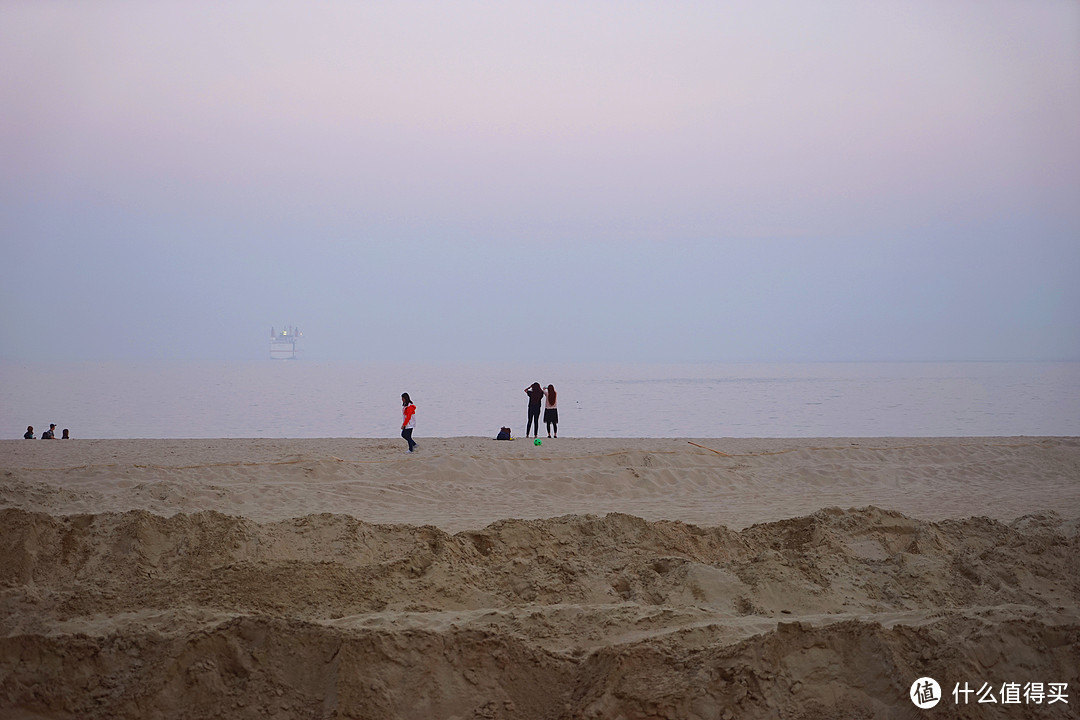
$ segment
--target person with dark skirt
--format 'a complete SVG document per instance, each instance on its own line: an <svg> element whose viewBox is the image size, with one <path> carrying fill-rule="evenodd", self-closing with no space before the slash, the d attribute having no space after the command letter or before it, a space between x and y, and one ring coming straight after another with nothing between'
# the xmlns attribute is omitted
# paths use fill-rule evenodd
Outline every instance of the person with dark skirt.
<svg viewBox="0 0 1080 720"><path fill-rule="evenodd" d="M538 438L540 415L540 411L544 398L544 390L538 382L534 382L531 386L525 389L525 392L529 398L527 429L526 438L529 437L530 428L534 428L533 432Z"/></svg>
<svg viewBox="0 0 1080 720"><path fill-rule="evenodd" d="M544 420L547 430L548 438L553 438L552 433L554 429L554 437L557 438L558 413L556 402L557 394L553 385L549 384L545 392L545 399Z"/></svg>
<svg viewBox="0 0 1080 720"><path fill-rule="evenodd" d="M417 445L412 438L413 431L415 427L415 415L416 407L412 402L408 393L403 393L401 396L403 408L403 415L401 435L408 443L408 452L413 452Z"/></svg>

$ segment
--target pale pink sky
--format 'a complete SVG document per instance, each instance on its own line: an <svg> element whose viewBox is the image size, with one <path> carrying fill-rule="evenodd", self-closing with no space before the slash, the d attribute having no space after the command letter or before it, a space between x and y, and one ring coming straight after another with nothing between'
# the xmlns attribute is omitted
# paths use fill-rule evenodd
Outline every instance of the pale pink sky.
<svg viewBox="0 0 1080 720"><path fill-rule="evenodd" d="M1 356L13 359L85 353L84 328L103 317L128 343L125 355L167 356L176 350L165 327L188 318L213 332L209 353L235 358L271 323L305 323L315 355L388 359L440 349L448 358L517 358L530 343L531 323L553 323L547 346L562 359L1079 359L1080 251L1080 6L1072 2L765 2L742 4L633 2L556 3L8 2L0 5L0 216L10 281L0 293ZM406 330L385 303L404 293L418 310ZM49 300L66 311L48 324L35 321ZM404 273L416 280L406 294L394 284Z"/></svg>

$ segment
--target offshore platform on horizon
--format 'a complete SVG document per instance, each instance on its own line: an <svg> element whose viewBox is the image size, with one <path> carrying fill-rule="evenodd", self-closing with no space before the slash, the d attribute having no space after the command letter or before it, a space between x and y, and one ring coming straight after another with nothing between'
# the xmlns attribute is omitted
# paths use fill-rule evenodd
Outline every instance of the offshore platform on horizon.
<svg viewBox="0 0 1080 720"><path fill-rule="evenodd" d="M270 355L271 359L279 359L288 360L295 359L297 355L297 341L303 336L301 331L295 326L287 326L278 330L272 327L270 331Z"/></svg>

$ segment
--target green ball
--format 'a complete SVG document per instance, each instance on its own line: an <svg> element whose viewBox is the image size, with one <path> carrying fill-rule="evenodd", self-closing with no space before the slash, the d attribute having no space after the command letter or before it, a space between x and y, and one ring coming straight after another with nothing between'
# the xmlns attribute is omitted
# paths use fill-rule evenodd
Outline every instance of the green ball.
<svg viewBox="0 0 1080 720"><path fill-rule="evenodd" d="M536 438L534 441L534 445L539 446L543 443L542 442L539 438Z"/></svg>

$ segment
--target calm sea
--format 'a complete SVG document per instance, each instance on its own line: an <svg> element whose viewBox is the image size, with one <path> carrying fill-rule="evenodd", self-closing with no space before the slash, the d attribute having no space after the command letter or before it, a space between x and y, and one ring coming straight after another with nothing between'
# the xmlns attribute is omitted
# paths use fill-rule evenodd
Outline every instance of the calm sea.
<svg viewBox="0 0 1080 720"><path fill-rule="evenodd" d="M523 389L534 381L556 385L562 437L815 437L1080 435L1080 363L614 365L397 367L266 360L248 364L77 364L0 366L0 437L19 438L30 424L38 435L53 421L77 438L217 438L396 437L400 423L400 393L408 391L418 406L417 436L494 436L503 425L524 436L527 402Z"/></svg>

